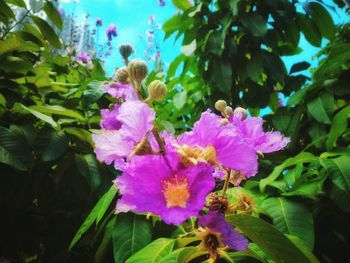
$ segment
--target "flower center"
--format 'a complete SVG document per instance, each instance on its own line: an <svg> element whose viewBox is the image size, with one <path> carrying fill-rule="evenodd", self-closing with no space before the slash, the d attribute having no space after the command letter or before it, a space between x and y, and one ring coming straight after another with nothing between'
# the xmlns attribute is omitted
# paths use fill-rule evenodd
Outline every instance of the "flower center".
<svg viewBox="0 0 350 263"><path fill-rule="evenodd" d="M217 162L216 149L212 146L208 146L204 148L198 147L190 147L187 145L182 145L177 147L177 150L180 158L180 162L186 167L192 166L197 164L199 162L203 162L208 163L214 166Z"/></svg>
<svg viewBox="0 0 350 263"><path fill-rule="evenodd" d="M176 174L174 177L168 180L163 181L163 193L167 204L167 208L173 207L177 207L186 208L187 203L190 197L189 187L188 185L188 181L186 177L178 177Z"/></svg>

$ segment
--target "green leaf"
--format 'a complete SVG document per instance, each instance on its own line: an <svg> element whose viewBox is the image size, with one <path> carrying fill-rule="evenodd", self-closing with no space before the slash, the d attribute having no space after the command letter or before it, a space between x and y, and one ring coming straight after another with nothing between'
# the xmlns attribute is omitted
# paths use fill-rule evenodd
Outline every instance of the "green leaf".
<svg viewBox="0 0 350 263"><path fill-rule="evenodd" d="M312 252L305 244L299 237L290 235L287 235L287 236L294 244L295 245L300 249L309 260L310 263L319 263L318 259L315 256Z"/></svg>
<svg viewBox="0 0 350 263"><path fill-rule="evenodd" d="M309 101L307 105L308 111L318 122L326 124L330 124L331 122L326 110L332 107L332 102L334 106L334 101L329 101L329 96L331 96L326 93L323 95L319 96L313 100Z"/></svg>
<svg viewBox="0 0 350 263"><path fill-rule="evenodd" d="M10 36L4 40L0 41L0 56L9 52L11 52L18 49L22 46L24 42L20 39L14 36Z"/></svg>
<svg viewBox="0 0 350 263"><path fill-rule="evenodd" d="M262 207L265 211L272 219L274 224L278 230L286 234L290 234L299 237L312 251L314 244L314 234L313 219L311 214L309 210L303 205L297 202L292 201L285 198L280 197L276 198L272 197L267 199L262 203Z"/></svg>
<svg viewBox="0 0 350 263"><path fill-rule="evenodd" d="M49 141L46 142L46 147L42 154L42 160L45 162L54 160L63 155L66 151L68 147L68 139L64 131L60 131L51 133L49 137Z"/></svg>
<svg viewBox="0 0 350 263"><path fill-rule="evenodd" d="M160 239L155 240L142 249L140 250L127 260L126 263L154 263L158 262L163 258L172 252L175 243L175 239L162 238L158 238Z"/></svg>
<svg viewBox="0 0 350 263"><path fill-rule="evenodd" d="M126 262L126 260L137 252L151 242L152 238L152 229L149 221L145 219L145 216L137 215L129 213L131 214L119 214L112 234L114 251L114 259L116 263L122 262Z"/></svg>
<svg viewBox="0 0 350 263"><path fill-rule="evenodd" d="M93 142L92 140L91 133L85 129L81 128L71 127L66 127L62 129L64 129L68 135L71 135L77 138L83 142L86 142L92 146L93 146Z"/></svg>
<svg viewBox="0 0 350 263"><path fill-rule="evenodd" d="M73 238L69 246L69 250L71 250L81 238L84 233L86 233L95 222L96 222L97 225L97 220L102 218L115 196L117 192L117 188L113 184L110 189L101 197L95 206L84 221Z"/></svg>
<svg viewBox="0 0 350 263"><path fill-rule="evenodd" d="M25 171L29 170L33 164L33 157L30 146L18 135L12 131L4 127L0 126L0 163L4 163L18 170Z"/></svg>
<svg viewBox="0 0 350 263"><path fill-rule="evenodd" d="M57 128L58 126L58 124L53 120L51 116L46 115L40 112L25 106L23 104L17 103L14 106L14 108L21 108L30 113L39 119L49 124L54 128Z"/></svg>
<svg viewBox="0 0 350 263"><path fill-rule="evenodd" d="M105 92L103 88L104 83L103 81L99 81L93 80L88 84L86 89L84 90L82 100L83 106L86 108L90 106L91 104L96 102L97 101L102 97Z"/></svg>
<svg viewBox="0 0 350 263"><path fill-rule="evenodd" d="M174 126L171 122L163 120L161 120L160 122L160 126L161 124L164 128L166 130L172 134L175 134L175 130Z"/></svg>
<svg viewBox="0 0 350 263"><path fill-rule="evenodd" d="M12 10L7 4L4 0L0 0L0 14L4 15L6 17L14 19L16 18L14 12Z"/></svg>
<svg viewBox="0 0 350 263"><path fill-rule="evenodd" d="M35 16L31 16L31 18L33 21L37 26L44 37L45 39L49 41L51 45L52 45L56 48L61 48L61 43L57 35L50 25L44 20L42 18Z"/></svg>
<svg viewBox="0 0 350 263"><path fill-rule="evenodd" d="M61 16L58 12L56 8L54 6L50 1L47 1L45 4L43 9L45 13L47 16L55 26L57 26L58 29L62 30L63 23L62 20Z"/></svg>
<svg viewBox="0 0 350 263"><path fill-rule="evenodd" d="M337 141L338 138L344 133L348 126L348 120L350 113L350 105L348 105L336 114L333 119L332 122L331 128L327 137L326 146L327 150L331 150L335 145Z"/></svg>
<svg viewBox="0 0 350 263"><path fill-rule="evenodd" d="M262 61L261 57L255 56L253 56L249 61L248 59L247 66L246 64L249 78L250 76L250 79L256 82L259 82L261 79L261 75L263 72L263 68Z"/></svg>
<svg viewBox="0 0 350 263"><path fill-rule="evenodd" d="M317 47L320 47L321 43L321 35L314 21L309 18L304 14L301 13L297 13L296 18L297 18L297 22L306 39L308 40L308 42Z"/></svg>
<svg viewBox="0 0 350 263"><path fill-rule="evenodd" d="M316 2L309 2L308 5L311 15L312 20L315 22L319 31L322 35L324 37L328 39L329 40L333 40L334 38L335 33L336 29L331 16L327 10L320 4Z"/></svg>
<svg viewBox="0 0 350 263"><path fill-rule="evenodd" d="M293 64L291 68L289 73L291 74L297 72L303 71L307 69L311 66L311 64L305 61L301 62Z"/></svg>
<svg viewBox="0 0 350 263"><path fill-rule="evenodd" d="M349 191L344 191L340 189L335 185L332 185L331 190L330 188L329 195L330 197L337 206L344 211L349 213L350 211L350 196Z"/></svg>
<svg viewBox="0 0 350 263"><path fill-rule="evenodd" d="M341 190L350 192L350 158L348 155L344 155L336 158L320 158L320 163L327 171L332 180L333 183Z"/></svg>
<svg viewBox="0 0 350 263"><path fill-rule="evenodd" d="M172 0L173 4L179 9L181 10L185 10L192 6L190 1L188 0Z"/></svg>
<svg viewBox="0 0 350 263"><path fill-rule="evenodd" d="M182 109L186 102L187 98L187 91L183 91L179 93L178 93L173 96L173 103L176 109L180 110L181 109Z"/></svg>
<svg viewBox="0 0 350 263"><path fill-rule="evenodd" d="M96 252L95 257L95 263L101 263L106 262L105 257L108 252L110 248L110 244L112 239L112 233L115 225L116 219L116 217L114 217L107 223L104 231L104 235L100 244Z"/></svg>
<svg viewBox="0 0 350 263"><path fill-rule="evenodd" d="M258 218L248 215L241 214L239 215L230 215L226 216L227 220L240 229L244 234L246 236L256 244L273 260L278 263L309 263L308 258L304 255L302 251L295 246L287 237L277 230L270 224Z"/></svg>
<svg viewBox="0 0 350 263"><path fill-rule="evenodd" d="M26 4L25 1L21 0L6 0L6 2L7 2L14 5L24 8L26 8Z"/></svg>
<svg viewBox="0 0 350 263"><path fill-rule="evenodd" d="M287 168L291 166L293 166L300 163L308 163L319 160L314 155L308 152L302 152L297 155L286 160L280 165L275 167L273 171L269 176L265 178L260 180L259 186L261 191L264 192L267 185L271 183L278 178L279 175Z"/></svg>
<svg viewBox="0 0 350 263"><path fill-rule="evenodd" d="M215 65L212 80L214 82L215 88L217 88L223 92L228 93L230 94L233 83L232 76L232 70L230 62L226 60L219 60L218 63L213 64Z"/></svg>
<svg viewBox="0 0 350 263"><path fill-rule="evenodd" d="M205 46L205 51L208 55L210 53L219 56L221 56L224 49L225 39L226 35L224 31L215 31L211 30L208 34L208 38L206 43Z"/></svg>
<svg viewBox="0 0 350 263"><path fill-rule="evenodd" d="M159 263L184 263L189 262L189 259L199 250L195 247L187 247L179 249L178 249L172 252L172 253L165 257L160 260Z"/></svg>
<svg viewBox="0 0 350 263"><path fill-rule="evenodd" d="M76 154L75 156L75 160L79 173L85 177L88 181L90 184L92 190L95 191L101 184L101 175L99 167L99 165L94 154L90 154L82 155Z"/></svg>
<svg viewBox="0 0 350 263"><path fill-rule="evenodd" d="M32 105L34 106L29 106L29 109L34 110L41 113L47 114L51 114L69 117L74 118L80 120L85 120L83 116L79 113L73 110L71 110L59 105Z"/></svg>
<svg viewBox="0 0 350 263"><path fill-rule="evenodd" d="M262 37L266 35L267 29L266 22L263 17L255 13L251 13L249 14L241 16L243 17L239 20L241 20L241 22L244 26L253 36L258 37Z"/></svg>

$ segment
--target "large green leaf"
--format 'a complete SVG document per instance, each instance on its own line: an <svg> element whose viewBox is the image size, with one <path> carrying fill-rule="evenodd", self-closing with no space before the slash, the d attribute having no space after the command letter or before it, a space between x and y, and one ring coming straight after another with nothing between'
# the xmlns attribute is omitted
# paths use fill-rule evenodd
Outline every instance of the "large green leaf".
<svg viewBox="0 0 350 263"><path fill-rule="evenodd" d="M17 103L14 105L14 109L19 110L23 109L28 112L30 113L39 119L49 124L54 128L57 128L58 126L58 125L52 118L52 117L42 113L36 110L19 103Z"/></svg>
<svg viewBox="0 0 350 263"><path fill-rule="evenodd" d="M0 126L0 163L4 163L13 167L18 170L24 171L28 170L32 167L33 161L33 156L30 147L26 143L23 138L18 135L12 131L4 127Z"/></svg>
<svg viewBox="0 0 350 263"><path fill-rule="evenodd" d="M95 206L84 221L73 238L69 246L69 250L71 250L81 238L83 234L87 232L95 222L98 224L98 222L102 217L104 215L115 196L117 192L117 188L113 184L110 189L101 197Z"/></svg>
<svg viewBox="0 0 350 263"><path fill-rule="evenodd" d="M348 191L350 194L350 156L346 155L342 155L342 156L334 158L320 158L320 164L326 169L334 184L340 189L344 191Z"/></svg>
<svg viewBox="0 0 350 263"><path fill-rule="evenodd" d="M158 238L160 239L155 240L148 245L142 249L140 250L127 260L126 263L154 263L158 262L163 258L172 252L175 243L175 239L162 238Z"/></svg>
<svg viewBox="0 0 350 263"><path fill-rule="evenodd" d="M173 103L176 109L180 110L181 109L182 109L186 102L187 98L187 91L183 91L178 93L173 96Z"/></svg>
<svg viewBox="0 0 350 263"><path fill-rule="evenodd" d="M348 126L348 120L350 113L350 105L348 105L336 114L333 119L332 122L331 128L328 134L326 144L327 150L331 150L334 146L336 144L337 140L344 132Z"/></svg>
<svg viewBox="0 0 350 263"><path fill-rule="evenodd" d="M99 165L94 154L89 154L81 155L77 154L76 153L75 158L76 165L80 174L84 176L90 184L91 189L94 191L101 185L101 175L99 167ZM100 218L97 218L97 225Z"/></svg>
<svg viewBox="0 0 350 263"><path fill-rule="evenodd" d="M47 114L51 114L64 116L74 118L80 120L84 120L84 118L81 114L76 111L69 109L59 105L32 105L34 106L29 106L29 109L34 110L41 113Z"/></svg>
<svg viewBox="0 0 350 263"><path fill-rule="evenodd" d="M334 108L334 100L330 100L332 99L332 95L328 93L324 93L320 96L307 103L308 112L319 122L326 124L330 124L332 122L331 121L327 112L333 106Z"/></svg>
<svg viewBox="0 0 350 263"><path fill-rule="evenodd" d="M262 207L265 211L272 219L274 224L278 230L286 234L298 236L312 251L314 243L314 233L313 220L312 216L310 212L305 206L300 203L284 198L280 197L276 198L272 197L267 199L262 203Z"/></svg>
<svg viewBox="0 0 350 263"><path fill-rule="evenodd" d="M297 13L297 16L296 16L299 27L303 33L306 39L313 45L317 47L320 47L321 43L321 35L314 21L312 20L304 14L300 13Z"/></svg>
<svg viewBox="0 0 350 263"><path fill-rule="evenodd" d="M6 0L6 2L7 2L14 5L21 7L26 8L26 4L25 1L21 0Z"/></svg>
<svg viewBox="0 0 350 263"><path fill-rule="evenodd" d="M252 13L242 16L241 21L241 22L244 26L253 36L258 37L262 37L266 34L267 30L266 22L263 17L259 15L256 13Z"/></svg>
<svg viewBox="0 0 350 263"><path fill-rule="evenodd" d="M328 12L320 3L315 2L311 2L307 4L310 10L312 20L315 22L319 31L322 35L324 37L330 40L333 40L335 33L336 29L331 16Z"/></svg>
<svg viewBox="0 0 350 263"><path fill-rule="evenodd" d="M265 191L266 186L271 183L278 178L279 175L287 168L291 166L293 166L300 163L308 163L319 160L314 155L308 152L302 152L297 155L286 160L280 165L275 167L273 171L269 176L265 178L260 180L259 186L261 191Z"/></svg>
<svg viewBox="0 0 350 263"><path fill-rule="evenodd" d="M189 261L198 250L196 247L187 247L179 249L178 249L172 252L172 253L165 257L160 260L159 263L185 263L189 262Z"/></svg>
<svg viewBox="0 0 350 263"><path fill-rule="evenodd" d="M90 104L94 103L100 99L103 95L105 92L103 88L104 82L94 80L89 83L84 91L82 99L83 106L86 107L90 106Z"/></svg>
<svg viewBox="0 0 350 263"><path fill-rule="evenodd" d="M20 39L15 36L12 35L4 40L1 40L0 43L0 56L6 53L11 52L18 49L22 46L24 42Z"/></svg>
<svg viewBox="0 0 350 263"><path fill-rule="evenodd" d="M56 27L61 30L63 25L62 19L60 14L59 14L57 10L54 6L50 1L46 1L43 9L45 12L45 13L47 16Z"/></svg>
<svg viewBox="0 0 350 263"><path fill-rule="evenodd" d="M48 136L48 140L45 140L46 147L42 153L42 160L45 161L51 161L56 159L65 153L68 147L68 139L64 131L61 130L61 131L49 133Z"/></svg>
<svg viewBox="0 0 350 263"><path fill-rule="evenodd" d="M33 21L37 26L42 34L45 38L47 40L51 43L50 44L56 48L61 48L61 43L57 35L50 25L47 22L41 18L37 16L31 16L31 18Z"/></svg>
<svg viewBox="0 0 350 263"><path fill-rule="evenodd" d="M152 228L150 223L144 216L132 214L119 214L112 234L114 251L114 259L116 263L122 262L126 262L126 260L137 252L151 242L152 238Z"/></svg>
<svg viewBox="0 0 350 263"><path fill-rule="evenodd" d="M240 229L243 233L246 236L256 244L273 260L278 263L309 263L308 258L304 255L302 251L295 246L287 237L276 229L270 224L258 218L248 215L241 214L239 215L230 215L226 216L227 220Z"/></svg>
<svg viewBox="0 0 350 263"><path fill-rule="evenodd" d="M179 9L181 10L185 10L190 7L191 7L191 2L188 0L172 0L173 4Z"/></svg>
<svg viewBox="0 0 350 263"><path fill-rule="evenodd" d="M106 262L105 257L108 252L108 251L110 248L111 241L112 239L112 235L114 227L116 221L116 217L114 217L107 223L105 228L103 237L101 242L96 252L95 257L95 263L101 263Z"/></svg>
<svg viewBox="0 0 350 263"><path fill-rule="evenodd" d="M10 8L4 0L0 0L0 14L4 15L6 17L15 19L15 15L11 8Z"/></svg>
<svg viewBox="0 0 350 263"><path fill-rule="evenodd" d="M318 259L315 256L312 252L312 250L306 246L304 242L299 237L290 235L287 235L288 238L303 252L306 257L308 257L309 261L312 263L319 263Z"/></svg>

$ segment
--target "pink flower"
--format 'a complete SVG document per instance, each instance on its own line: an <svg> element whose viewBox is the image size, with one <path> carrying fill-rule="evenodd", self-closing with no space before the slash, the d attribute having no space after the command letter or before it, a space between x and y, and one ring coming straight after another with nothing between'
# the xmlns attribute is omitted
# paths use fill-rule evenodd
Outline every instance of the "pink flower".
<svg viewBox="0 0 350 263"><path fill-rule="evenodd" d="M155 19L155 18L154 14L151 14L149 18L149 22L147 22L151 25L154 23Z"/></svg>
<svg viewBox="0 0 350 263"><path fill-rule="evenodd" d="M121 129L112 131L102 130L101 132L91 135L95 145L95 152L98 160L107 164L114 162L116 169L124 169L126 159L129 158L135 147L153 128L153 122L155 118L155 113L146 103L139 101L126 101L120 106L118 114L116 116L117 121L121 122Z"/></svg>
<svg viewBox="0 0 350 263"><path fill-rule="evenodd" d="M178 225L182 223L191 216L197 216L200 210L204 207L207 194L215 187L215 182L212 176L212 169L209 165L202 163L188 168L184 168L180 165L177 153L168 149L166 155L155 155L135 156L132 161L131 165L127 167L122 175L116 179L117 185L123 197L118 201L117 208L117 212L125 212L129 211L140 212L151 212L160 216L165 223Z"/></svg>
<svg viewBox="0 0 350 263"><path fill-rule="evenodd" d="M100 125L103 129L108 130L117 130L121 128L122 123L118 120L117 121L117 116L119 112L119 108L120 106L119 104L115 104L111 110L109 109L103 109L100 111L102 118L100 122Z"/></svg>
<svg viewBox="0 0 350 263"><path fill-rule="evenodd" d="M241 172L247 177L254 176L257 172L258 165L256 153L252 144L244 142L240 137L226 132L226 127L219 124L221 117L213 113L209 110L208 110L202 114L200 120L196 122L192 131L185 133L177 138L180 145L180 152L181 150L181 145L192 147L194 149L199 149L203 152L200 155L205 155L206 161L216 166L223 166Z"/></svg>
<svg viewBox="0 0 350 263"><path fill-rule="evenodd" d="M254 117L248 118L244 120L241 117L231 116L231 121L236 128L236 132L247 142L253 144L256 152L265 153L269 153L280 150L287 146L290 142L290 138L284 136L279 132L263 132L263 119L258 117Z"/></svg>
<svg viewBox="0 0 350 263"><path fill-rule="evenodd" d="M166 4L164 0L158 0L158 5L162 7L164 7Z"/></svg>

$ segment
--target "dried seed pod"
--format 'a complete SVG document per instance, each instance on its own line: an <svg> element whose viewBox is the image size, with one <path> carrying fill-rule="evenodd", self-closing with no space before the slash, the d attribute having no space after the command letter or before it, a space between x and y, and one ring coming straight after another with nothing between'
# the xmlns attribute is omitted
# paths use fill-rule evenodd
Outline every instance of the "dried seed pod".
<svg viewBox="0 0 350 263"><path fill-rule="evenodd" d="M129 77L133 79L132 80L137 82L139 83L143 82L141 81L146 78L148 72L148 68L146 62L142 60L138 60L137 59L130 61L128 64L128 69Z"/></svg>
<svg viewBox="0 0 350 263"><path fill-rule="evenodd" d="M127 61L129 57L133 52L134 54L134 49L132 45L128 44L121 44L119 47L119 51L124 60Z"/></svg>
<svg viewBox="0 0 350 263"><path fill-rule="evenodd" d="M149 100L154 101L159 101L165 98L165 97L167 93L167 87L162 81L158 80L153 80L148 87Z"/></svg>

